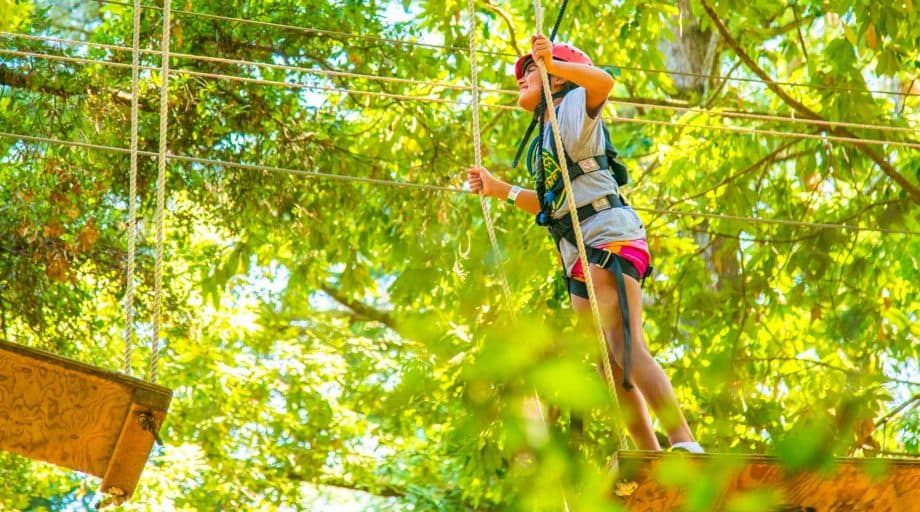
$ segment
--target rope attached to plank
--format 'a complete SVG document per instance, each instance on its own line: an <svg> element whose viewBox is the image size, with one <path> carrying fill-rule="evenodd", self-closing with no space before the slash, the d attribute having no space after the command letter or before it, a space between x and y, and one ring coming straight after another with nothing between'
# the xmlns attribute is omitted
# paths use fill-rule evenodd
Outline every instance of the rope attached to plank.
<svg viewBox="0 0 920 512"><path fill-rule="evenodd" d="M157 380L159 353L159 337L161 326L162 304L163 244L164 234L165 184L167 162L168 96L169 57L171 21L170 2L166 1L163 5L162 54L162 63L160 97L159 151L157 185L156 193L157 197L156 212L156 243L153 330L151 341L150 368L150 381L155 384Z"/></svg>
<svg viewBox="0 0 920 512"><path fill-rule="evenodd" d="M137 236L137 188L138 148L139 72L141 4L140 0L134 0L133 23L132 64L131 122L129 196L128 243L126 270L126 286L124 298L125 319L124 338L125 344L123 365L125 374L131 374L131 358L133 349L134 333L134 292L136 244Z"/></svg>

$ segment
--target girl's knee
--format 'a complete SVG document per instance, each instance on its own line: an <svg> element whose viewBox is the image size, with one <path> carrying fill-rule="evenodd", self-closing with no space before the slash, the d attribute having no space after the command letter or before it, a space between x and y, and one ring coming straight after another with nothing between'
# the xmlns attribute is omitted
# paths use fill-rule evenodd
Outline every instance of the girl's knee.
<svg viewBox="0 0 920 512"><path fill-rule="evenodd" d="M632 367L643 366L649 361L655 361L644 340L641 335L637 336L634 335L631 340L629 353ZM622 336L612 338L608 337L607 352L611 365L618 367L621 372L625 362L625 343Z"/></svg>

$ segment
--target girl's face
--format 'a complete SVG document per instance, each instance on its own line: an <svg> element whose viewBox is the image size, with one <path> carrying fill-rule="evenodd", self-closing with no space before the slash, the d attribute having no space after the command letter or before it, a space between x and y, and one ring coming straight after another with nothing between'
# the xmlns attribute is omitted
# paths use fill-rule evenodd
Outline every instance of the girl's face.
<svg viewBox="0 0 920 512"><path fill-rule="evenodd" d="M518 105L526 111L533 112L539 104L542 94L542 84L539 70L536 64L531 60L525 67L521 78L517 80L519 91Z"/></svg>
<svg viewBox="0 0 920 512"><path fill-rule="evenodd" d="M521 78L517 80L519 91L518 105L525 110L531 112L535 111L543 96L542 87L542 81L538 66L531 60L525 67ZM551 74L549 78L551 90L554 93L561 89L567 81ZM561 101L557 99L556 102Z"/></svg>

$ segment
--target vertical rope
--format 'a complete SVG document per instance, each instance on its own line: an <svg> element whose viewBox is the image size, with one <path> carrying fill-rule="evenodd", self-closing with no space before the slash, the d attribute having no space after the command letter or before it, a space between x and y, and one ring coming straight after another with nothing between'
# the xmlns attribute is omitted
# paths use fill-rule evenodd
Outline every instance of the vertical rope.
<svg viewBox="0 0 920 512"><path fill-rule="evenodd" d="M169 58L170 52L171 0L164 0L163 5L163 23L161 49L162 63L160 97L159 151L158 160L156 219L156 245L153 328L151 343L150 366L150 381L155 384L157 379L159 353L159 335L161 327L162 301L162 278L165 200L165 183L167 160L168 93Z"/></svg>
<svg viewBox="0 0 920 512"><path fill-rule="evenodd" d="M141 8L141 0L134 0L133 15L132 80L131 109L130 169L129 186L129 209L126 284L124 299L125 319L124 340L125 344L124 355L124 374L131 374L131 359L133 347L134 330L133 326L134 316L134 283L136 243L137 235L137 184L138 146L139 74L139 59Z"/></svg>
<svg viewBox="0 0 920 512"><path fill-rule="evenodd" d="M616 383L612 370L606 338L604 334L599 308L588 261L582 232L579 220L570 177L567 169L563 164L561 174L563 179L567 200L567 204L572 221L575 234L580 261L583 269L596 332L601 348L602 361L605 375L611 389L611 395L618 412L619 405L615 390ZM554 142L556 147L556 154L561 156L565 154L564 148L553 103L552 93L544 61L540 60L536 62L540 72L544 96L547 106L547 112L552 129ZM542 22L543 18L540 0L534 0L535 17L538 35L542 35ZM621 448L626 448L625 439L621 428L617 428Z"/></svg>
<svg viewBox="0 0 920 512"><path fill-rule="evenodd" d="M479 100L478 71L475 35L476 27L474 0L468 0L470 21L469 19L469 35L471 78L473 136L474 160L474 167L482 167L481 153L480 113ZM500 282L507 302L512 305L512 295L507 277L503 268L500 248L498 244L493 222L491 217L489 204L484 195L480 194L479 198L492 248L498 262L498 270ZM513 306L510 310L513 318L514 312Z"/></svg>

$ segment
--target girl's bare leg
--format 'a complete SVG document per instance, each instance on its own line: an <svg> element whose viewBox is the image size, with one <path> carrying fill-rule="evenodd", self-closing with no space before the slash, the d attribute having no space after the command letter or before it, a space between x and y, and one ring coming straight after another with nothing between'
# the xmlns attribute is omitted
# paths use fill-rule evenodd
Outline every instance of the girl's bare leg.
<svg viewBox="0 0 920 512"><path fill-rule="evenodd" d="M637 448L641 450L658 451L661 447L654 432L646 403L640 391L635 387L629 391L622 387L623 375L623 369L611 358L611 365L615 382L615 389L621 409L622 418L631 437ZM571 300L574 308L581 318L582 323L593 322L590 312L590 305L588 300L572 295ZM603 376L603 363L599 361L599 370Z"/></svg>
<svg viewBox="0 0 920 512"><path fill-rule="evenodd" d="M647 347L642 331L642 291L638 282L631 277L625 275L625 284L630 314L631 335L631 367L630 378L635 387L641 392L633 402L628 398L633 392L622 389L622 376L618 377L617 394L624 406L624 412L640 414L637 404L645 400L659 418L667 432L671 443L694 441L693 436L680 410L670 381ZM616 279L611 273L591 264L590 269L595 288L612 366L622 374L624 340ZM587 299L572 297L575 310L590 313L590 305ZM638 446L640 442L630 427L630 432ZM645 422L650 422L643 406L641 410L646 417ZM638 435L647 436L647 432L639 431ZM648 430L652 431L649 423Z"/></svg>

